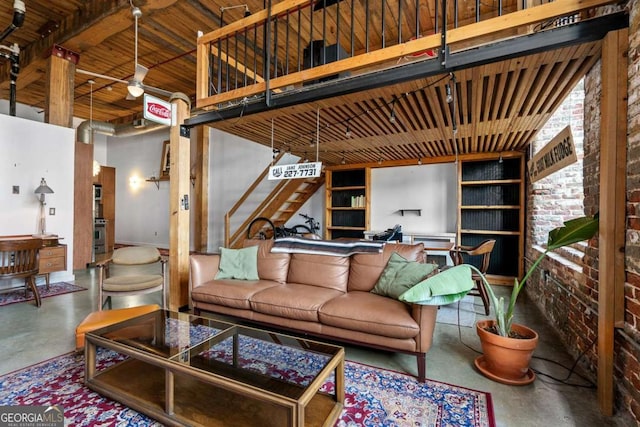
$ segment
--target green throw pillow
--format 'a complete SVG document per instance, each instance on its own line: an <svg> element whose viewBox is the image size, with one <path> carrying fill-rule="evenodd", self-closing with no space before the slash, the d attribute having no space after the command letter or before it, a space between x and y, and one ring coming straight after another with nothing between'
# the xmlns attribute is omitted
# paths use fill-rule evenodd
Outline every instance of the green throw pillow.
<svg viewBox="0 0 640 427"><path fill-rule="evenodd" d="M471 269L468 265L463 264L445 270L420 282L402 294L399 298L402 301L423 305L446 305L457 301L464 297L474 286Z"/></svg>
<svg viewBox="0 0 640 427"><path fill-rule="evenodd" d="M220 258L219 269L214 279L228 279L251 280L259 280L257 265L257 260L258 246L252 246L242 249L231 249L220 247L221 254Z"/></svg>
<svg viewBox="0 0 640 427"><path fill-rule="evenodd" d="M422 280L434 271L438 267L433 264L420 263L415 261L408 261L396 252L393 252L386 266L371 292L396 299L407 290Z"/></svg>

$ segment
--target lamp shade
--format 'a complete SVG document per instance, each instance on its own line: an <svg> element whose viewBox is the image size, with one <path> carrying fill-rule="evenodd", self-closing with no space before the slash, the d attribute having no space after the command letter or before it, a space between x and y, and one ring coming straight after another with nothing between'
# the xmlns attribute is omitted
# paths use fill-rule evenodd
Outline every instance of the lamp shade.
<svg viewBox="0 0 640 427"><path fill-rule="evenodd" d="M136 97L136 98L140 96L144 93L144 89L142 85L139 81L135 79L131 79L128 83L128 91L132 96Z"/></svg>
<svg viewBox="0 0 640 427"><path fill-rule="evenodd" d="M41 177L41 182L34 192L36 194L51 194L55 192L46 184L46 183L45 179Z"/></svg>

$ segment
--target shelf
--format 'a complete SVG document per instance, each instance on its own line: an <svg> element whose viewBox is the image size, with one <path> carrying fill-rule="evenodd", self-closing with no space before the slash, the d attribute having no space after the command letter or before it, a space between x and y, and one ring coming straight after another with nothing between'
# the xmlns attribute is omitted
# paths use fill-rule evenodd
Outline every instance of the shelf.
<svg viewBox="0 0 640 427"><path fill-rule="evenodd" d="M510 235L519 236L521 232L515 231L511 231L489 230L484 230L466 229L462 229L459 231L463 234L472 234L495 235Z"/></svg>
<svg viewBox="0 0 640 427"><path fill-rule="evenodd" d="M359 227L339 226L329 226L328 229L331 230L345 230L360 231L364 231L365 229L365 227Z"/></svg>
<svg viewBox="0 0 640 427"><path fill-rule="evenodd" d="M145 179L146 182L151 182L155 183L156 186L159 191L159 183L165 181L170 181L170 177L168 176L163 176L165 177L153 178ZM192 186L196 185L195 184L195 176L190 176L190 178Z"/></svg>
<svg viewBox="0 0 640 427"><path fill-rule="evenodd" d="M467 181L461 181L461 185L463 186L468 185L489 185L512 184L520 184L522 180L518 179L506 179L502 180L489 180Z"/></svg>
<svg viewBox="0 0 640 427"><path fill-rule="evenodd" d="M480 209L484 210L489 209L489 210L510 209L520 209L520 205L464 205L460 208L464 210L468 209L471 210L476 209L476 210Z"/></svg>
<svg viewBox="0 0 640 427"><path fill-rule="evenodd" d="M334 191L345 191L360 190L364 190L367 188L364 186L342 186L338 187L332 187L327 190Z"/></svg>
<svg viewBox="0 0 640 427"><path fill-rule="evenodd" d="M400 212L401 216L404 216L406 211L407 213L410 212L415 213L418 215L416 216L421 216L421 209L399 209L399 210L395 212Z"/></svg>
<svg viewBox="0 0 640 427"><path fill-rule="evenodd" d="M333 211L362 211L366 210L366 207L330 207L332 208L327 208L328 210Z"/></svg>

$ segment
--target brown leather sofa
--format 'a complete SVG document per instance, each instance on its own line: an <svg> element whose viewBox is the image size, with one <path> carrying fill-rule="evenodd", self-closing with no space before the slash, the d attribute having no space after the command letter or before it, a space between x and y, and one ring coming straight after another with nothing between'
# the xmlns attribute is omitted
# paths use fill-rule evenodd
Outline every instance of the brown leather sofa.
<svg viewBox="0 0 640 427"><path fill-rule="evenodd" d="M392 253L397 252L407 260L424 262L423 245L386 244L381 254L358 254L343 256L276 253L271 253L272 239L247 244L259 244L258 257L258 273L260 280L252 281L223 279L215 281L220 255L191 255L190 260L190 297L193 312L199 315L203 311L236 317L260 324L350 343L411 354L417 357L418 377L421 382L425 380L425 355L431 345L437 311L437 306L411 305L370 292L384 269Z"/></svg>

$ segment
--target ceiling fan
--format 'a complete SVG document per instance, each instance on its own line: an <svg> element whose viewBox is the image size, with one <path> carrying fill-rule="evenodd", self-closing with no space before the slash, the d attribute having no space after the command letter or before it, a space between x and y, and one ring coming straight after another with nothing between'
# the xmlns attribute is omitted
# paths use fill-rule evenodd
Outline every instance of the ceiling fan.
<svg viewBox="0 0 640 427"><path fill-rule="evenodd" d="M133 78L128 83L128 94L127 99L134 99L140 96L144 93L144 87L142 83L144 78L149 70L145 67L138 63L138 19L143 15L139 8L134 6L132 9L132 14L135 20L135 36L134 65L135 65Z"/></svg>
<svg viewBox="0 0 640 427"><path fill-rule="evenodd" d="M172 95L172 92L143 84L144 79L149 70L148 68L138 63L138 20L142 15L141 10L137 7L132 5L132 14L135 20L135 34L134 57L134 76L128 81L109 76L80 69L76 69L76 72L87 75L126 84L128 91L126 98L128 100L133 100L141 96L146 91L152 92L164 96L168 97Z"/></svg>

